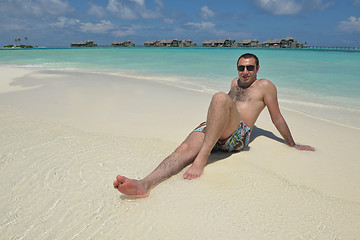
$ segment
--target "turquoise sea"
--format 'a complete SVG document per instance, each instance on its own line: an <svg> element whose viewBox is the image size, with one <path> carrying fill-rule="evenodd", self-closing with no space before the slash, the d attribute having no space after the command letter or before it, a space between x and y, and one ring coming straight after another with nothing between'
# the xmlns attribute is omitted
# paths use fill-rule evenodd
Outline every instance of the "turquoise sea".
<svg viewBox="0 0 360 240"><path fill-rule="evenodd" d="M307 114L351 126L360 127L360 51L342 51L298 49L216 48L148 48L143 47L127 48L112 48L55 48L33 49L0 49L0 67L11 65L29 68L50 69L61 69L73 71L98 72L122 76L136 76L196 91L211 93L219 91L228 91L231 80L237 76L236 63L238 57L244 53L249 52L256 54L260 60L260 70L257 77L269 79L277 86L280 106L303 112Z"/></svg>

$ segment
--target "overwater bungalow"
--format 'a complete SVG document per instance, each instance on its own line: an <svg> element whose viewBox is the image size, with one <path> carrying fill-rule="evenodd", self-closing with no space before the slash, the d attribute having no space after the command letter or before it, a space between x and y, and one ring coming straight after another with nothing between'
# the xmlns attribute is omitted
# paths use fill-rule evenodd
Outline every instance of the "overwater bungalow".
<svg viewBox="0 0 360 240"><path fill-rule="evenodd" d="M189 39L187 40L180 40L178 44L179 47L195 47L197 45L196 42L191 42L193 41Z"/></svg>
<svg viewBox="0 0 360 240"><path fill-rule="evenodd" d="M179 42L178 39L170 39L168 40L163 40L159 41L159 46L162 47L177 47L179 46Z"/></svg>
<svg viewBox="0 0 360 240"><path fill-rule="evenodd" d="M270 47L271 45L271 40L267 39L269 40L267 40L259 44L259 47Z"/></svg>
<svg viewBox="0 0 360 240"><path fill-rule="evenodd" d="M231 40L229 37L229 39L225 39L211 40L208 41L206 40L202 42L202 46L207 47L230 47L234 44L235 40Z"/></svg>
<svg viewBox="0 0 360 240"><path fill-rule="evenodd" d="M281 46L281 39L275 39L271 41L271 47L278 48L282 47Z"/></svg>
<svg viewBox="0 0 360 240"><path fill-rule="evenodd" d="M206 40L202 42L202 46L207 47L249 47L282 48L303 48L304 44L296 41L293 37L288 37L284 38L271 40L267 40L263 42L259 42L257 39L241 40L236 41L231 39L232 38L224 39L210 40ZM155 40L143 42L145 47L192 47L196 46L196 42L192 42L191 40L185 40L172 39L168 40Z"/></svg>
<svg viewBox="0 0 360 240"><path fill-rule="evenodd" d="M116 47L133 47L136 45L129 40L125 41L115 41L111 43L111 46Z"/></svg>
<svg viewBox="0 0 360 240"><path fill-rule="evenodd" d="M190 39L188 40L168 39L170 40L159 40L145 41L144 44L145 47L187 47L196 46L196 42L192 42Z"/></svg>
<svg viewBox="0 0 360 240"><path fill-rule="evenodd" d="M286 37L286 38L270 40L267 40L259 44L260 47L281 48L300 48L304 47L304 44L296 41L294 38L290 37Z"/></svg>
<svg viewBox="0 0 360 240"><path fill-rule="evenodd" d="M73 47L95 47L98 45L92 41L94 40L85 40L87 41L71 42L70 46Z"/></svg>
<svg viewBox="0 0 360 240"><path fill-rule="evenodd" d="M234 41L233 47L258 47L259 45L259 41L255 39L251 40L242 40L244 41L239 40L235 42Z"/></svg>
<svg viewBox="0 0 360 240"><path fill-rule="evenodd" d="M293 38L291 37L287 37L283 39L282 40L281 45L283 46L281 47L292 48L302 48L304 47L304 43L298 42Z"/></svg>
<svg viewBox="0 0 360 240"><path fill-rule="evenodd" d="M153 41L145 41L144 44L145 47L155 47L156 45L159 41L155 40L151 40Z"/></svg>

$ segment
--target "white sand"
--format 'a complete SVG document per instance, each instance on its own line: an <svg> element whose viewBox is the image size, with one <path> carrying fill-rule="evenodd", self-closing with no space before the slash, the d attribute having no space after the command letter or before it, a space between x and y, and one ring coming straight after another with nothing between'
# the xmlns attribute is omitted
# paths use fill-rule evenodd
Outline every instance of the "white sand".
<svg viewBox="0 0 360 240"><path fill-rule="evenodd" d="M0 69L1 78L0 83L0 199L0 225L1 239L343 239L356 239L360 234L360 164L358 160L359 142L359 129L340 125L286 109L282 111L297 142L316 146L317 152L300 152L279 142L279 134L271 123L266 110L260 116L250 146L250 151L229 155L222 153L213 154L201 179L190 181L181 178L183 172L158 185L147 199L135 199L124 196L111 188L114 177L120 173L132 178L144 177L185 138L189 131L205 118L210 96L139 79L129 79L103 75L53 71L45 71L8 67Z"/></svg>
<svg viewBox="0 0 360 240"><path fill-rule="evenodd" d="M19 84L15 85L11 84L17 79L26 77L29 74L34 72L28 69L20 68L3 67L2 66L1 71L2 78L0 82L0 94L2 93L6 93L18 91L33 89L42 86L39 86L25 87Z"/></svg>

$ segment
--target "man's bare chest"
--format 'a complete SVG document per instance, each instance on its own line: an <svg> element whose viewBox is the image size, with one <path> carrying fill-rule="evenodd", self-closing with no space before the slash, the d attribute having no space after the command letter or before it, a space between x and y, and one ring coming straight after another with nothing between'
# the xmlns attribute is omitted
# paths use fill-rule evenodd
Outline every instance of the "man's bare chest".
<svg viewBox="0 0 360 240"><path fill-rule="evenodd" d="M251 102L253 99L253 91L252 93L251 89L245 89L237 87L233 87L229 93L229 95L233 101L238 102Z"/></svg>

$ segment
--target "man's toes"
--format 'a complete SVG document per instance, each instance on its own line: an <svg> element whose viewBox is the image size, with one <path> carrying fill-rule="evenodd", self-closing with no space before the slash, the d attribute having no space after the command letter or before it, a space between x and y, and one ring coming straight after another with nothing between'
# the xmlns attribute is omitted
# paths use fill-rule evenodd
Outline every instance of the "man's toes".
<svg viewBox="0 0 360 240"><path fill-rule="evenodd" d="M119 183L116 179L113 183L114 188L117 189L117 188L119 184Z"/></svg>
<svg viewBox="0 0 360 240"><path fill-rule="evenodd" d="M123 184L125 182L126 178L122 176L118 175L116 178L119 184Z"/></svg>

